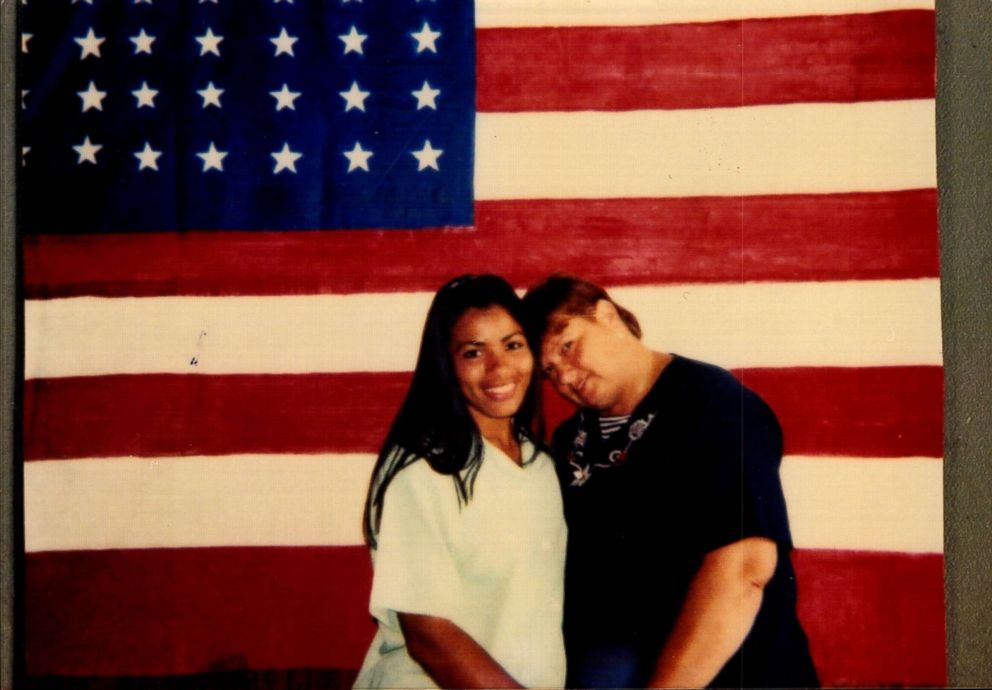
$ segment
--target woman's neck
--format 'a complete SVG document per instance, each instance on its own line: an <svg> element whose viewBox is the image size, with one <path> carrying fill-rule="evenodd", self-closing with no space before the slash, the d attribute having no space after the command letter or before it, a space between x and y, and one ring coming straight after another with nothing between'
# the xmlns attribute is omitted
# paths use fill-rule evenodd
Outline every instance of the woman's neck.
<svg viewBox="0 0 992 690"><path fill-rule="evenodd" d="M522 464L522 460L519 440L511 419L494 419L477 415L473 415L481 435L486 440L495 446L518 464Z"/></svg>
<svg viewBox="0 0 992 690"><path fill-rule="evenodd" d="M609 416L629 415L652 389L662 372L673 359L672 355L649 350L638 341L631 354L625 355L625 361L630 362L630 375L622 396L613 406L601 410L602 414Z"/></svg>

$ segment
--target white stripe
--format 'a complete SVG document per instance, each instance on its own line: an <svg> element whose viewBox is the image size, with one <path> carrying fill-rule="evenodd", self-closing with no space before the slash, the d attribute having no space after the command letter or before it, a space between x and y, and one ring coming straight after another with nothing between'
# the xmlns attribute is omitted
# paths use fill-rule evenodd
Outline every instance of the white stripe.
<svg viewBox="0 0 992 690"><path fill-rule="evenodd" d="M742 18L847 14L909 9L934 9L933 0L657 0L476 0L476 24L478 28L556 26L602 26L642 25L684 22L703 22Z"/></svg>
<svg viewBox="0 0 992 690"><path fill-rule="evenodd" d="M124 548L278 545L361 544L361 515L374 455L241 455L206 457L196 456L154 459L108 458L25 463L25 542L27 551Z"/></svg>
<svg viewBox="0 0 992 690"><path fill-rule="evenodd" d="M26 301L25 370L27 378L138 373L289 373L412 370L431 294L424 293L372 294L342 296L89 298ZM941 363L939 283L936 279L917 280L792 283L704 284L656 287L628 287L611 290L613 297L640 318L647 345L728 366L867 366Z"/></svg>
<svg viewBox="0 0 992 690"><path fill-rule="evenodd" d="M483 113L477 114L475 188L477 200L710 196L893 190L936 187L935 120L933 99L845 104L804 104L662 111L535 113Z"/></svg>
<svg viewBox="0 0 992 690"><path fill-rule="evenodd" d="M787 500L794 543L801 548L850 549L941 553L943 549L943 462L929 458L879 458L787 457L782 469L782 481Z"/></svg>
<svg viewBox="0 0 992 690"><path fill-rule="evenodd" d="M264 455L146 459L118 458L29 462L25 466L25 543L28 552L120 548L291 545L354 545L362 543L361 518L364 497L374 457L369 454L308 456ZM783 479L795 544L801 548L836 548L920 552L942 552L942 462L932 459L883 459L787 457L783 467Z"/></svg>
<svg viewBox="0 0 992 690"><path fill-rule="evenodd" d="M609 295L640 318L645 342L654 349L680 353L727 367L858 366L941 364L940 295L938 279L895 281L858 281L811 283L757 283L737 285L696 285L660 288L612 288Z"/></svg>

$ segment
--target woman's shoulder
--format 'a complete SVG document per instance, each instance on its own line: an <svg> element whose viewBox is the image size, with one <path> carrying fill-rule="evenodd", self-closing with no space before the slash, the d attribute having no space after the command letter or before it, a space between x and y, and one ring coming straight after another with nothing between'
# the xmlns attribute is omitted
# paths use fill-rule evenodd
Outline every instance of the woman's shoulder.
<svg viewBox="0 0 992 690"><path fill-rule="evenodd" d="M409 456L402 459L402 467L396 471L391 483L410 484L431 484L434 475L439 475L431 467L426 458L419 456ZM400 451L392 451L397 454Z"/></svg>
<svg viewBox="0 0 992 690"><path fill-rule="evenodd" d="M455 518L458 513L458 497L452 477L436 472L424 458L413 458L392 476L383 496L383 521L390 520L405 523L407 528L412 528L414 523L424 523L444 524Z"/></svg>

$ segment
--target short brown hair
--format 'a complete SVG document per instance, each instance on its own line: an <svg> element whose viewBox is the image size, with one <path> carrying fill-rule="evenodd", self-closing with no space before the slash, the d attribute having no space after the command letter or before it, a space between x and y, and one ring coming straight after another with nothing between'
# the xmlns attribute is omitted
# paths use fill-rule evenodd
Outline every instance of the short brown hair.
<svg viewBox="0 0 992 690"><path fill-rule="evenodd" d="M524 298L524 305L527 316L527 327L532 337L538 342L551 325L551 317L558 312L573 316L592 317L598 302L604 300L610 302L616 309L621 319L631 333L641 339L642 332L637 319L630 311L616 303L602 287L588 281L565 274L557 273L550 276L541 283L529 289Z"/></svg>

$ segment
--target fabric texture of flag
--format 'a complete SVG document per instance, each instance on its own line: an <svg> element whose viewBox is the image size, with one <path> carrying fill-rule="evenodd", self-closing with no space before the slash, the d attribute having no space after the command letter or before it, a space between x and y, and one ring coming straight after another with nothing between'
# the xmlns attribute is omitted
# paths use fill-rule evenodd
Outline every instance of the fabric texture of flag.
<svg viewBox="0 0 992 690"><path fill-rule="evenodd" d="M944 685L942 383L934 125L934 11L928 0L663 1L449 0L176 0L31 0L20 7L19 225L23 248L25 310L24 457L27 671L32 676L162 677L220 670L357 669L374 630L367 612L371 567L361 536L361 508L375 452L406 388L430 294L449 277L466 272L496 272L523 289L556 270L598 281L640 318L648 345L728 367L770 403L781 420L786 445L782 473L794 539L801 614L821 680L827 686ZM567 405L548 394L551 423L568 414Z"/></svg>
<svg viewBox="0 0 992 690"><path fill-rule="evenodd" d="M251 228L280 229L409 227L470 224L472 207L471 164L474 115L474 37L472 3L450 3L438 8L399 0L391 3L350 3L329 9L324 3L99 3L90 6L48 2L26 5L22 23L29 38L21 65L26 89L22 103L23 140L30 142L23 171L25 232L85 232ZM49 189L63 189L63 203L51 204Z"/></svg>

